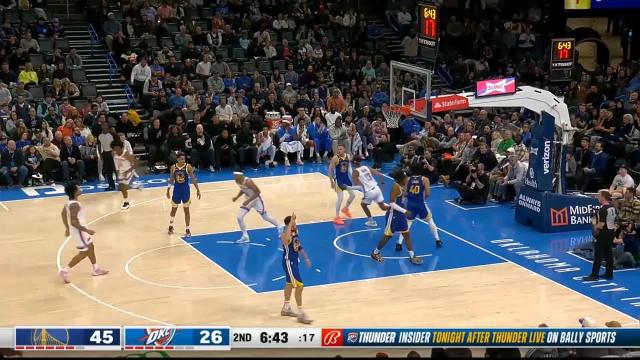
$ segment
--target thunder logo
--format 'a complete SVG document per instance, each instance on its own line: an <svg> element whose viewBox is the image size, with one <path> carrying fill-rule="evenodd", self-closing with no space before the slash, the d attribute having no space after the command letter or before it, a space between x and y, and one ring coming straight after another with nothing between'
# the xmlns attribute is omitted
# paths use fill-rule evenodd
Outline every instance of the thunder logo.
<svg viewBox="0 0 640 360"><path fill-rule="evenodd" d="M150 345L165 346L170 344L176 333L176 329L170 328L146 328L145 331L147 335L143 336L140 340L144 340L146 345Z"/></svg>

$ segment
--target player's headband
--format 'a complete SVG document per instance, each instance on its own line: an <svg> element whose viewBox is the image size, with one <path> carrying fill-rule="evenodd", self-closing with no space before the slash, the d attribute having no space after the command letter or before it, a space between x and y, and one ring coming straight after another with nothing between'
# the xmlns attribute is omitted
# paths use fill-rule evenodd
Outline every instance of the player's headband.
<svg viewBox="0 0 640 360"><path fill-rule="evenodd" d="M232 173L234 174L232 175L243 175L243 172L236 171Z"/></svg>

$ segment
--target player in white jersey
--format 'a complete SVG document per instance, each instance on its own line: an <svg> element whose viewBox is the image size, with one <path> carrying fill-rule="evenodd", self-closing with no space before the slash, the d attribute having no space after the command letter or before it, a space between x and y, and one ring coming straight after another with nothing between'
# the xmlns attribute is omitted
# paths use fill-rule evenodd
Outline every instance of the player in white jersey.
<svg viewBox="0 0 640 360"><path fill-rule="evenodd" d="M237 201L243 194L245 196L245 200L242 204L238 213L237 218L238 223L242 232L242 237L235 243L246 243L250 242L250 238L246 229L246 225L243 218L249 213L251 209L255 209L261 216L264 220L272 224L278 228L280 234L284 226L279 224L274 218L268 215L262 198L261 197L261 191L253 181L241 172L233 172L235 181L239 185L240 189L239 193L234 197L232 198L233 202Z"/></svg>
<svg viewBox="0 0 640 360"><path fill-rule="evenodd" d="M258 147L258 151L256 161L259 162L261 158L265 156L269 156L269 159L265 161L265 166L268 166L274 169L277 164L274 160L276 153L276 148L273 144L273 135L270 131L269 127L264 126L262 131L256 135L256 144Z"/></svg>
<svg viewBox="0 0 640 360"><path fill-rule="evenodd" d="M134 155L133 148L131 144L127 139L125 134L123 133L117 133L118 136L123 144L124 152L129 154ZM135 188L142 189L143 185L142 184L136 185L138 184L131 184L130 188ZM139 179L140 177L137 173L135 169L134 168L133 174L133 178L135 179Z"/></svg>
<svg viewBox="0 0 640 360"><path fill-rule="evenodd" d="M381 210L386 211L389 209L389 205L385 204L383 194L374 177L374 175L380 177L380 184L384 185L384 177L380 172L365 165L361 164L363 158L359 155L355 155L352 160L352 162L355 168L352 174L353 182L354 186L348 187L362 190L364 195L361 202L361 206L368 218L368 221L364 224L369 227L376 227L377 223L373 219L371 212L368 206L374 202L377 203Z"/></svg>
<svg viewBox="0 0 640 360"><path fill-rule="evenodd" d="M124 201L121 210L128 210L130 206L130 203L128 199L128 191L129 187L134 188L139 188L138 185L131 184L134 174L135 167L137 163L137 159L131 154L124 151L124 146L120 140L117 139L112 142L111 147L113 151L113 157L116 169L118 186L123 196Z"/></svg>
<svg viewBox="0 0 640 360"><path fill-rule="evenodd" d="M87 228L85 214L82 205L78 200L81 193L80 187L78 183L72 181L65 185L65 192L70 199L61 212L62 221L65 227L65 236L70 237L76 242L76 248L80 251L71 260L70 262L59 271L59 275L65 283L70 283L69 276L70 269L72 268L85 258L89 258L93 268L92 276L98 276L105 275L109 273L108 271L100 268L97 264L94 245L91 237L96 232Z"/></svg>

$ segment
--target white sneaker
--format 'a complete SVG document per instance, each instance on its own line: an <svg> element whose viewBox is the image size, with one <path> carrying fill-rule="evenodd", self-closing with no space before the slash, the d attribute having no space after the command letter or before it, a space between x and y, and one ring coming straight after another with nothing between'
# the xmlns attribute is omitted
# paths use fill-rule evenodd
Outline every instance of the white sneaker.
<svg viewBox="0 0 640 360"><path fill-rule="evenodd" d="M301 311L299 314L298 312L297 321L303 324L311 324L313 321L305 313Z"/></svg>
<svg viewBox="0 0 640 360"><path fill-rule="evenodd" d="M281 316L297 317L299 315L295 312L294 312L290 306L288 307L284 307L283 305L283 308L281 310Z"/></svg>
<svg viewBox="0 0 640 360"><path fill-rule="evenodd" d="M243 236L235 242L238 244L242 244L251 242L250 241L250 238L247 236Z"/></svg>
<svg viewBox="0 0 640 360"><path fill-rule="evenodd" d="M377 227L377 225L376 221L372 219L372 220L367 221L365 224L366 226L371 227Z"/></svg>
<svg viewBox="0 0 640 360"><path fill-rule="evenodd" d="M213 173L214 171L215 173L215 170L213 166L209 166L209 169L208 170Z"/></svg>
<svg viewBox="0 0 640 360"><path fill-rule="evenodd" d="M286 167L290 167L290 162L288 158L286 157L285 156L284 164Z"/></svg>
<svg viewBox="0 0 640 360"><path fill-rule="evenodd" d="M121 205L121 210L128 210L130 207L130 203L128 202L124 202L122 206Z"/></svg>
<svg viewBox="0 0 640 360"><path fill-rule="evenodd" d="M271 160L266 160L264 164L266 166L264 167L269 167L269 166L271 162Z"/></svg>
<svg viewBox="0 0 640 360"><path fill-rule="evenodd" d="M103 175L99 175L99 181L103 182L104 180L105 182L105 179Z"/></svg>
<svg viewBox="0 0 640 360"><path fill-rule="evenodd" d="M298 159L297 161L297 165L304 165L304 162L302 160Z"/></svg>

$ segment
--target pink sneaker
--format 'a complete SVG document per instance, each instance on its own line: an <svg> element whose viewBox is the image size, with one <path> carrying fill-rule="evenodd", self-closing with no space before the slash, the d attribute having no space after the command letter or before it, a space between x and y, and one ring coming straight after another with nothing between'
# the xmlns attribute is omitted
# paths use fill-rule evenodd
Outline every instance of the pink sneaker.
<svg viewBox="0 0 640 360"><path fill-rule="evenodd" d="M69 272L61 269L58 273L58 276L62 279L65 284L69 284L70 283L69 276Z"/></svg>
<svg viewBox="0 0 640 360"><path fill-rule="evenodd" d="M99 276L106 275L110 272L108 270L100 269L102 268L97 268L97 269L93 271L92 275L95 276Z"/></svg>

